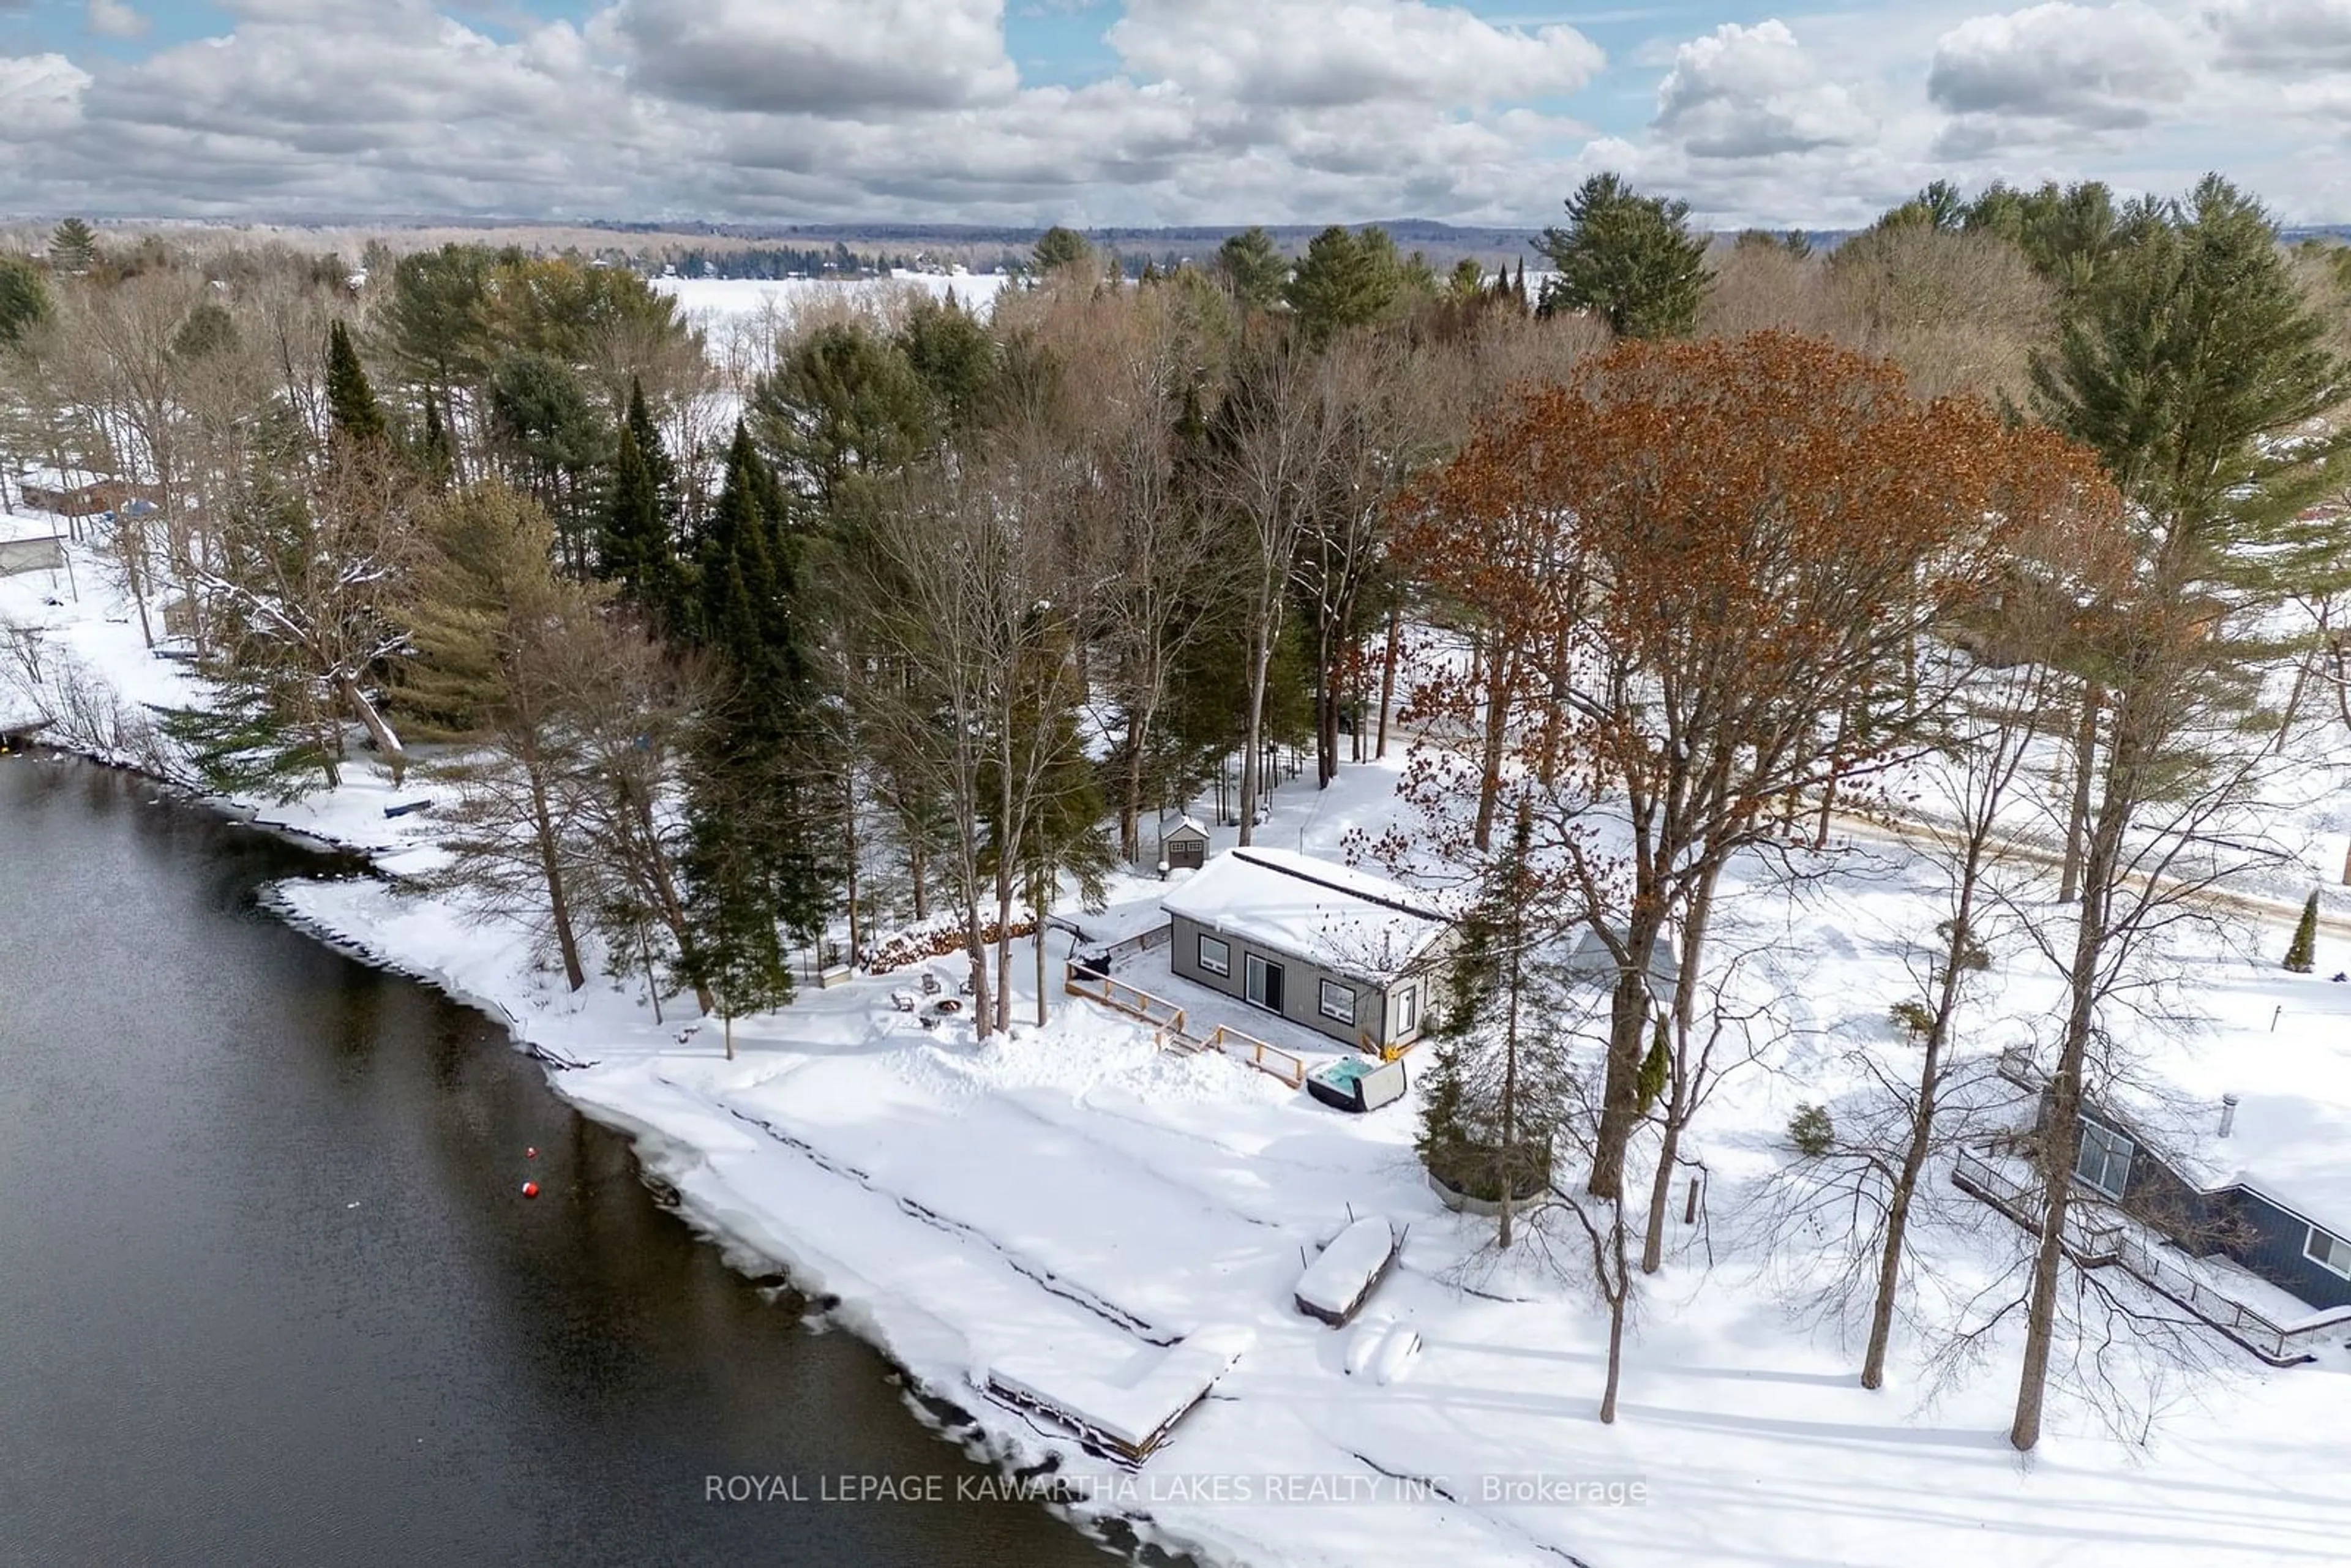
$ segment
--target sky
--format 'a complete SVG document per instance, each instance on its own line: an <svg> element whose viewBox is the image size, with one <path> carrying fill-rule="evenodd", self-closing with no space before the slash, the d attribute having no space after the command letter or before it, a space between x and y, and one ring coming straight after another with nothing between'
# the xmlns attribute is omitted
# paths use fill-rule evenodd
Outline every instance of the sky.
<svg viewBox="0 0 2351 1568"><path fill-rule="evenodd" d="M1963 185L2100 178L2126 192L2178 192L2214 167L2260 193L2287 223L2351 223L2351 0L2058 0L2008 9L1988 0L1776 8L1765 4L1391 0L0 0L0 214L287 220L369 216L1114 225L1360 222L1414 217L1519 227L1551 222L1579 181L1603 169L1685 200L1706 226L1852 226L1941 176Z"/></svg>

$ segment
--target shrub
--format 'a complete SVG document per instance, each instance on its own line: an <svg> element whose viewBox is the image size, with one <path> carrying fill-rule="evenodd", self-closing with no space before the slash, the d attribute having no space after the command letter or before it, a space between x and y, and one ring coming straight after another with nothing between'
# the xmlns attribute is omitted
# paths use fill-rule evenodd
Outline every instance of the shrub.
<svg viewBox="0 0 2351 1568"><path fill-rule="evenodd" d="M2283 967L2292 973L2309 974L2314 967L2316 928L2320 895L2314 889L2306 901L2291 942Z"/></svg>
<svg viewBox="0 0 2351 1568"><path fill-rule="evenodd" d="M1808 1158L1817 1158L1828 1153L1834 1145L1834 1132L1833 1121L1827 1110L1821 1105L1807 1103L1800 1106L1789 1124L1788 1131L1790 1141L1799 1154Z"/></svg>

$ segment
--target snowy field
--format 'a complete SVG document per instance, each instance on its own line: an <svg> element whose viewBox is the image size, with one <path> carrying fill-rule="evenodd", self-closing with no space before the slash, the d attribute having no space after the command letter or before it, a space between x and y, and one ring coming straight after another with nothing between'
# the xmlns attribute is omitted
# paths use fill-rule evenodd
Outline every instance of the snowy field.
<svg viewBox="0 0 2351 1568"><path fill-rule="evenodd" d="M2168 1568L2345 1562L2351 1535L2351 1355L2278 1372L2220 1346L2208 1371L2147 1387L2155 1419L2126 1441L2063 1394L2040 1451L2022 1460L2004 1441L2016 1376L2016 1334L1994 1333L1980 1364L1936 1385L1906 1330L1883 1392L1857 1387L1858 1348L1795 1310L1809 1266L1800 1248L1767 1261L1754 1238L1761 1179L1786 1161L1783 1129L1796 1105L1853 1094L1866 1054L1903 1060L1885 1009L1912 988L1913 943L1938 919L1937 873L1899 844L1873 839L1829 858L1798 898L1741 864L1724 894L1724 943L1779 999L1786 1047L1725 1082L1685 1147L1713 1172L1700 1224L1670 1227L1667 1269L1643 1283L1617 1425L1596 1421L1607 1321L1585 1291L1520 1248L1502 1264L1483 1246L1490 1227L1441 1210L1411 1153L1416 1097L1366 1116L1344 1116L1228 1058L1162 1054L1129 1019L1054 994L1052 1022L983 1045L961 1019L928 1030L890 1003L915 972L859 979L735 1029L739 1055L607 980L570 997L521 934L370 881L287 886L287 913L336 941L490 1008L551 1060L553 1086L585 1113L632 1134L644 1165L747 1270L784 1266L932 1392L970 1415L951 1435L1017 1464L1054 1458L1108 1510L1215 1563L1309 1565L1582 1563L1594 1568L1701 1564L2095 1565ZM2181 948L2179 991L2203 1020L2142 1042L2189 1116L2224 1088L2244 1091L2246 1130L2285 1117L2351 1131L2351 989L2324 977L2351 964L2351 941L2323 936L2316 977L2279 973L2290 910ZM1160 1453L1130 1477L977 1388L992 1363L1044 1361L1105 1379L1130 1373L1186 1335L1242 1332L1250 1347ZM178 668L146 656L135 625L100 605L86 570L78 606L37 576L0 580L0 618L39 623L134 701L183 698ZM1364 1309L1371 1329L1328 1329L1295 1311L1290 1296L1313 1250L1366 1213L1409 1228L1398 1264ZM1346 767L1331 791L1283 784L1259 842L1336 859L1351 829L1377 833L1397 812L1392 767ZM1935 1174L1920 1265L1948 1294L1990 1278L2017 1255L2022 1234ZM388 788L356 763L344 789L261 816L390 856L430 854L430 817L383 820ZM2005 950L1971 1049L2027 1038L2047 1017L2052 977ZM1424 1349L1383 1383L1362 1351L1391 1322L1410 1325ZM1123 878L1105 929L1147 927L1161 883ZM2343 840L2313 819L2313 880ZM931 965L952 995L960 966Z"/></svg>
<svg viewBox="0 0 2351 1568"><path fill-rule="evenodd" d="M893 297L924 296L941 300L951 292L961 304L985 311L1011 279L1008 274L936 274L900 270L888 278L847 281L815 278L759 279L655 278L650 287L676 300L682 315L695 324L710 328L747 318L786 317L810 306L844 300L881 303Z"/></svg>

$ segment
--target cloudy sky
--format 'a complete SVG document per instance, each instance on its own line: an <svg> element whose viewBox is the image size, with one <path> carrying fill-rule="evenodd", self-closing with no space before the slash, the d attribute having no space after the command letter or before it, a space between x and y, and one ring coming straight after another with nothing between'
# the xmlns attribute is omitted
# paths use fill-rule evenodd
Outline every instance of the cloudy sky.
<svg viewBox="0 0 2351 1568"><path fill-rule="evenodd" d="M2098 176L2126 189L2177 189L2215 166L2260 191L2288 221L2351 223L2351 0L2062 0L2004 10L1984 0L1914 0L1800 11L1753 4L1393 0L0 0L0 213L252 216L432 214L580 218L1124 224L1355 221L1411 216L1515 225L1547 222L1577 179L1603 167L1685 196L1710 225L1843 225L1865 218L1938 174L1965 183Z"/></svg>

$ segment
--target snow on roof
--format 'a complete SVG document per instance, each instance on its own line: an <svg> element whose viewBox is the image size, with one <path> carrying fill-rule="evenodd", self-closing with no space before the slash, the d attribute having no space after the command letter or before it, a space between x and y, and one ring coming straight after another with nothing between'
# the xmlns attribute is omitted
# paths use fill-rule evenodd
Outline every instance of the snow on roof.
<svg viewBox="0 0 2351 1568"><path fill-rule="evenodd" d="M2337 1236L2351 1237L2351 1107L2298 1094L2241 1092L2230 1137L2218 1136L2218 1110L2182 1152L2189 1174L2210 1188L2242 1185Z"/></svg>
<svg viewBox="0 0 2351 1568"><path fill-rule="evenodd" d="M1186 815L1180 819L1176 825L1168 831L1171 833L1177 831L1186 831L1206 836L1207 830L1196 818Z"/></svg>
<svg viewBox="0 0 2351 1568"><path fill-rule="evenodd" d="M1451 920L1433 896L1370 873L1301 854L1254 846L1221 853L1161 900L1166 912L1372 983L1383 983L1410 967L1450 927Z"/></svg>

